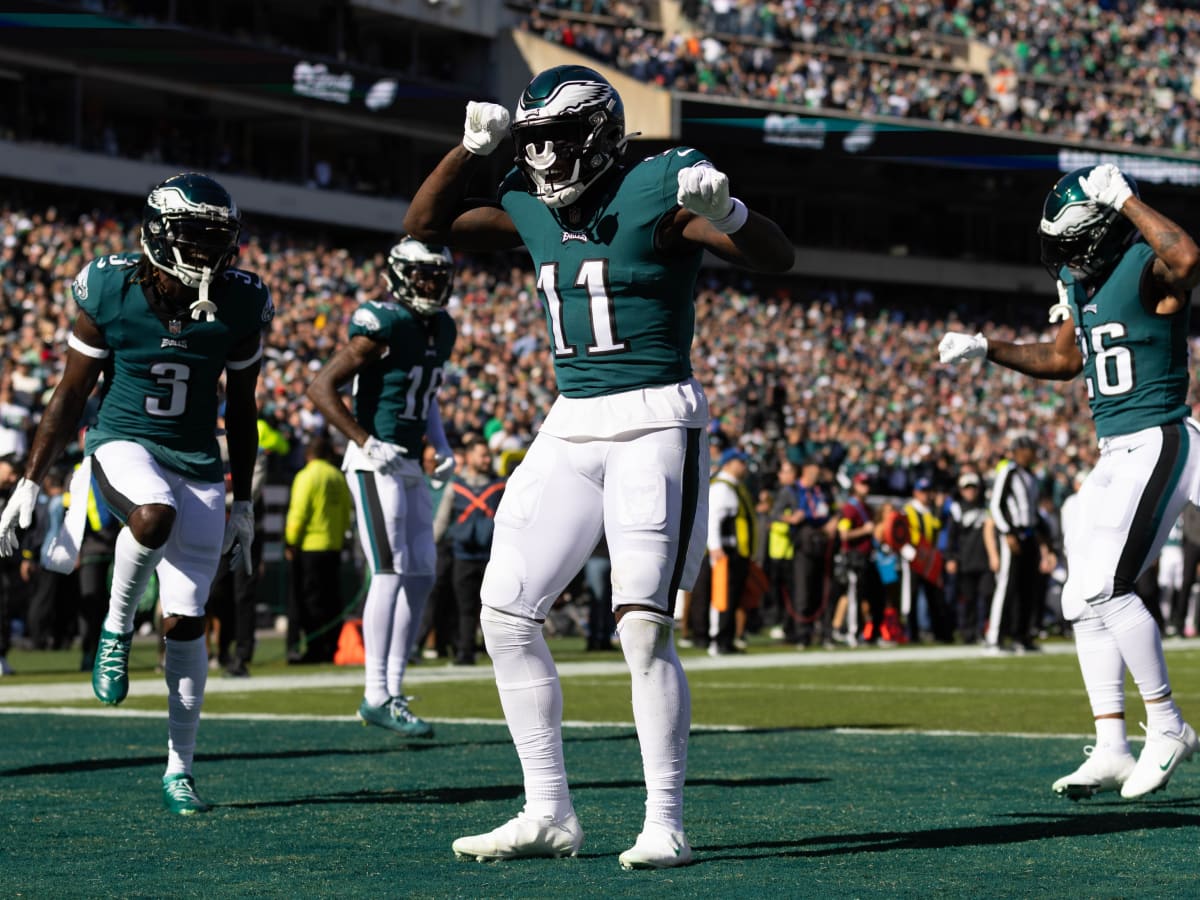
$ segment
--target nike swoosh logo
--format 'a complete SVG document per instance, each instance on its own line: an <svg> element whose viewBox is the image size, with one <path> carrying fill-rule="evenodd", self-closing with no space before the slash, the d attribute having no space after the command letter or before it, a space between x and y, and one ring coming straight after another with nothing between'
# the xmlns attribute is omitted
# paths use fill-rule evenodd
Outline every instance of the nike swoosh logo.
<svg viewBox="0 0 1200 900"><path fill-rule="evenodd" d="M683 150L678 150L676 154L680 157L685 157L689 155L694 152L694 148L691 148Z"/></svg>
<svg viewBox="0 0 1200 900"><path fill-rule="evenodd" d="M1175 758L1178 751L1174 751L1165 763L1159 766L1160 770L1164 772L1168 769Z"/></svg>
<svg viewBox="0 0 1200 900"><path fill-rule="evenodd" d="M1131 453L1142 448L1141 447L1145 445L1137 445L1135 446L1126 448L1127 453Z"/></svg>

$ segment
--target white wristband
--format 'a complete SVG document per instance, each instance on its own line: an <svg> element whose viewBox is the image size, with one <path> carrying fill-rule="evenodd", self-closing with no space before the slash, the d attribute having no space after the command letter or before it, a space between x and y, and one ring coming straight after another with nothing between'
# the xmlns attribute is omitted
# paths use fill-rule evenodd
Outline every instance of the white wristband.
<svg viewBox="0 0 1200 900"><path fill-rule="evenodd" d="M731 197L732 209L728 214L718 219L709 219L713 226L719 231L725 234L731 234L736 232L744 226L748 218L749 212L745 204L739 199Z"/></svg>

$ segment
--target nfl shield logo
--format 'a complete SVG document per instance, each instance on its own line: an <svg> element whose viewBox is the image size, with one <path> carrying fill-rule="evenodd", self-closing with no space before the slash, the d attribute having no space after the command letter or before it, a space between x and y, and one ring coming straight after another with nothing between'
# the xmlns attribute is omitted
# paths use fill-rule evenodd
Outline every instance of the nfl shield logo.
<svg viewBox="0 0 1200 900"><path fill-rule="evenodd" d="M181 331L181 320L173 319L168 322L168 328L171 335L178 335Z"/></svg>

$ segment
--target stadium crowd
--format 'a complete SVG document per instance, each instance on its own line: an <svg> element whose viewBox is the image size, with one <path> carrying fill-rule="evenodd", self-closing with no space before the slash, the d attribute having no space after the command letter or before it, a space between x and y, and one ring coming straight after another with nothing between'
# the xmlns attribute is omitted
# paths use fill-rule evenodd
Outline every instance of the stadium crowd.
<svg viewBox="0 0 1200 900"><path fill-rule="evenodd" d="M713 415L709 439L715 472L725 451L745 452L748 482L767 509L786 469L816 463L831 500L848 494L857 479L874 495L898 510L922 483L949 513L962 472L981 473L989 481L1008 454L1013 433L1031 433L1040 450L1036 471L1052 512L1068 497L1078 474L1094 464L1096 454L1082 385L1037 382L992 365L957 373L937 362L936 337L959 322L890 308L865 287L851 292L764 283L712 271L702 274L697 299L697 335L693 355L697 377L707 386ZM0 211L0 333L5 361L0 383L0 460L23 457L44 404L60 376L73 310L69 284L84 263L94 257L137 248L137 220L99 212L69 216L49 209ZM470 435L484 435L495 455L527 446L557 394L532 273L519 257L488 260L462 258L451 307L460 335L439 397L447 434L456 448ZM259 403L262 420L287 439L289 450L272 458L270 479L286 485L305 462L305 449L326 424L304 393L313 376L343 338L353 310L364 300L383 296L383 248L363 253L279 235L261 235L244 241L240 264L265 276L278 311L265 348ZM1018 331L989 324L989 334L1031 340L1049 327L1037 315ZM913 622L914 639L927 633ZM776 596L775 619L784 607Z"/></svg>
<svg viewBox="0 0 1200 900"><path fill-rule="evenodd" d="M1200 129L1195 83L1200 12L1183 2L1085 4L1027 1L887 4L784 0L769 3L705 0L684 5L694 26L666 30L614 16L609 22L563 14L563 5L533 7L522 27L618 68L637 78L676 90L784 103L870 115L910 118L1082 140L1186 150L1195 146Z"/></svg>

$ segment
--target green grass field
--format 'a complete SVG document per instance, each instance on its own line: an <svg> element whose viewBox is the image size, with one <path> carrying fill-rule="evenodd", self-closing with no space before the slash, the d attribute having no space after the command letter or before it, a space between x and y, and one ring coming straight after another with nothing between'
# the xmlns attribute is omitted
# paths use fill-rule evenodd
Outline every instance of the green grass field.
<svg viewBox="0 0 1200 900"><path fill-rule="evenodd" d="M623 872L615 860L640 828L643 787L620 654L584 654L571 639L551 642L564 673L566 755L575 804L588 837L579 858L483 864L455 860L448 846L457 835L493 828L520 808L521 777L486 664L467 670L426 663L411 670L414 709L438 723L434 741L407 744L351 718L361 695L360 670L283 666L271 641L263 646L251 680L211 678L195 771L203 795L218 807L208 815L178 820L161 810L158 785L165 758L165 704L151 644L135 644L132 696L117 710L99 707L73 653L14 653L18 676L0 681L0 893L29 897L300 896L430 897L675 896L884 897L1191 896L1200 875L1200 771L1184 765L1166 791L1138 803L1110 796L1075 804L1052 795L1049 783L1081 762L1091 723L1072 651L1061 643L1040 656L989 658L970 652L915 649L790 654L759 647L733 661L685 654L695 708L685 815L697 863L669 872ZM1200 719L1200 645L1182 641L1167 650L1177 696L1185 712ZM1140 734L1141 702L1130 692L1130 726Z"/></svg>

